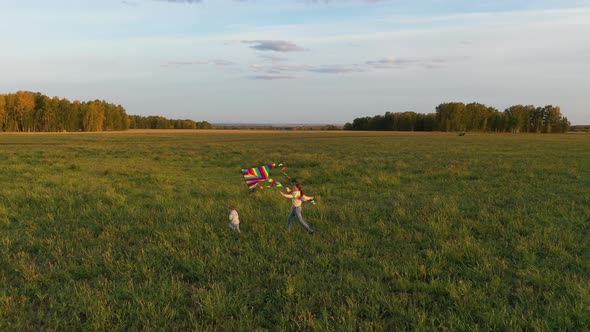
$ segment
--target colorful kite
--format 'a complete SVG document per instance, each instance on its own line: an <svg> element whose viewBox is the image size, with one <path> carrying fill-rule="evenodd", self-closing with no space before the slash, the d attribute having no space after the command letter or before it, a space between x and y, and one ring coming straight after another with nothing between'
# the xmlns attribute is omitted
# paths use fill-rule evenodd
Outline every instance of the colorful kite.
<svg viewBox="0 0 590 332"><path fill-rule="evenodd" d="M278 181L269 178L271 170L278 166L282 166L282 164L276 163L261 166L247 169L242 169L242 174L247 185L251 192L255 191L258 187L259 188L263 187L259 183L263 181L268 181L272 186L283 187Z"/></svg>
<svg viewBox="0 0 590 332"><path fill-rule="evenodd" d="M247 185L250 191L253 192L257 189L263 189L264 187L261 183L263 182L267 182L270 184L265 187L270 187L285 188L288 194L292 194L294 198L303 201L305 201L301 195L296 195L294 191L290 188L285 186L279 182L274 179L270 178L270 174L271 170L277 167L281 167L282 174L292 183L294 182L289 175L285 173L286 167L281 163L274 163L246 169L242 169L242 174ZM310 200L309 203L312 204L316 204L315 200Z"/></svg>

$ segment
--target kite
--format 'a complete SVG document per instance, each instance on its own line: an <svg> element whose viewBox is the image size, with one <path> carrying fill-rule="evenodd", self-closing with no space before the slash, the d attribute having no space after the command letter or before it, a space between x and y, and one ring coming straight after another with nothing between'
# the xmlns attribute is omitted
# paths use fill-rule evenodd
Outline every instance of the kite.
<svg viewBox="0 0 590 332"><path fill-rule="evenodd" d="M284 187L281 183L273 179L270 179L270 171L274 168L278 166L283 166L279 163L274 163L272 164L264 165L257 167L246 169L242 169L242 174L247 185L251 192L255 191L258 188L263 188L259 183L263 181L267 181L273 186L280 187Z"/></svg>
<svg viewBox="0 0 590 332"><path fill-rule="evenodd" d="M265 187L260 183L265 182L269 183L266 187L272 187L283 188L296 199L303 201L305 201L301 194L296 194L292 189L287 186L285 186L277 180L270 178L270 171L277 167L281 167L282 174L292 183L296 182L285 172L286 168L283 163L274 163L260 166L246 169L242 169L242 174L250 192L254 192L257 189L262 189ZM315 200L309 200L309 204L316 204Z"/></svg>

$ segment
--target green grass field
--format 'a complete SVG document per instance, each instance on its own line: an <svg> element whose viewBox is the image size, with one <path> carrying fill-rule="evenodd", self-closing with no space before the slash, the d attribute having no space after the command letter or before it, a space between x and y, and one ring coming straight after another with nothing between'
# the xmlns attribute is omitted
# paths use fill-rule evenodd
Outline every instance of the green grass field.
<svg viewBox="0 0 590 332"><path fill-rule="evenodd" d="M427 134L326 132L222 133L155 133L54 135L0 135L0 330L329 330L333 331L376 330L585 330L590 328L590 138L587 134L561 135ZM280 161L288 166L287 172L302 183L307 194L316 196L318 205L305 205L302 213L317 234L310 236L298 225L288 234L286 221L291 203L272 188L249 194L239 169ZM227 207L234 204L241 216L241 237L228 228Z"/></svg>

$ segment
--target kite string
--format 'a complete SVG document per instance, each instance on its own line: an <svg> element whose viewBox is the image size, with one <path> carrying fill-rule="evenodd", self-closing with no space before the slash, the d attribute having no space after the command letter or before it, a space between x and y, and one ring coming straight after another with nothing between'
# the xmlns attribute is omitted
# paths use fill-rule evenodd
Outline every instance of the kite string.
<svg viewBox="0 0 590 332"><path fill-rule="evenodd" d="M288 179L291 184L295 183L294 182L291 177L287 174L285 172L286 168L287 167L283 165L285 164L279 163L279 166L281 166L281 170L283 175ZM303 195L300 195L300 197L296 197L296 196L293 191L290 187L285 187L287 192L292 195L293 195L294 198L297 199L301 200L302 202L306 200L303 197ZM310 199L312 200L308 200L309 204L315 205L316 203L315 199Z"/></svg>
<svg viewBox="0 0 590 332"><path fill-rule="evenodd" d="M264 187L260 182L264 181L270 183L265 187L270 188L275 187L279 188L283 188L296 199L303 201L306 201L301 194L298 198L294 192L289 186L285 186L281 183L269 177L271 170L276 167L281 167L282 174L289 180L290 184L294 183L293 179L285 172L286 168L284 164L280 163L271 164L249 169L242 169L242 173L244 176L247 183L252 193L256 188L263 189ZM259 177L252 180L249 185L249 180L246 180L246 174L250 174L254 177ZM316 204L315 198L307 201L310 204ZM264 178L259 178L261 174Z"/></svg>

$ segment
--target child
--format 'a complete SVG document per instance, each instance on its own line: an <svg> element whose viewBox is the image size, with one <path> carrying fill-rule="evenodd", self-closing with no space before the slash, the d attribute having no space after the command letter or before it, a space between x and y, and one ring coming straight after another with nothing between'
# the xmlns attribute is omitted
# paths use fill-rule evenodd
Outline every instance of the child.
<svg viewBox="0 0 590 332"><path fill-rule="evenodd" d="M239 227L239 217L238 213L235 208L236 207L230 206L229 209L229 218L230 222L229 226L233 229L238 233L241 234Z"/></svg>

